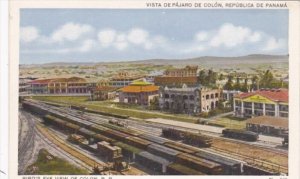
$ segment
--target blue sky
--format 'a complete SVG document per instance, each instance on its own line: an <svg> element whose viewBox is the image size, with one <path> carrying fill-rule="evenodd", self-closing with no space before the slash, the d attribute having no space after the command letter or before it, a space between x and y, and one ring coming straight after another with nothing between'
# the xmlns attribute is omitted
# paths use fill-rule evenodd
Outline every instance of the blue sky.
<svg viewBox="0 0 300 179"><path fill-rule="evenodd" d="M190 58L202 56L239 56L251 54L288 54L288 10L199 10L169 9L165 10L155 9L141 9L137 10L129 9L21 9L20 34L20 63L23 64L57 62L91 62L114 61L138 60L159 58L170 59Z"/></svg>

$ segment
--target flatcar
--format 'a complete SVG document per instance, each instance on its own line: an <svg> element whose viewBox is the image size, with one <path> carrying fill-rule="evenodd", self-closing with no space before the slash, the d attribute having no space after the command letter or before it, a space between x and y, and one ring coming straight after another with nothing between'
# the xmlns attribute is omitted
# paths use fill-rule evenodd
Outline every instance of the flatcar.
<svg viewBox="0 0 300 179"><path fill-rule="evenodd" d="M170 138L180 140L184 138L184 131L179 130L172 128L163 128L162 131L162 135L167 138Z"/></svg>
<svg viewBox="0 0 300 179"><path fill-rule="evenodd" d="M212 138L208 136L200 134L201 133L186 133L184 138L184 142L188 144L200 147L209 147L211 146L213 141L212 142Z"/></svg>
<svg viewBox="0 0 300 179"><path fill-rule="evenodd" d="M249 131L233 129L224 129L222 132L223 136L227 137L232 138L248 141L257 141L259 136L258 135L257 133Z"/></svg>
<svg viewBox="0 0 300 179"><path fill-rule="evenodd" d="M212 175L216 175L225 174L221 165L215 162L211 161L201 158L188 154L183 153L178 155L177 154L177 158L176 162L182 165L189 166L189 167L204 173Z"/></svg>

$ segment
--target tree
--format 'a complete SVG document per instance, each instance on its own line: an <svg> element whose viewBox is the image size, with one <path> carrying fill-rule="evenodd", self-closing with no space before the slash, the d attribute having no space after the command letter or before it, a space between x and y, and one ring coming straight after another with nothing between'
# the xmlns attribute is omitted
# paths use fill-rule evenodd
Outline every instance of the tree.
<svg viewBox="0 0 300 179"><path fill-rule="evenodd" d="M206 75L204 70L202 70L199 72L198 81L199 83L203 85L204 85L205 81L205 79Z"/></svg>
<svg viewBox="0 0 300 179"><path fill-rule="evenodd" d="M227 90L233 90L233 81L232 80L233 78L230 74L228 77L228 80L224 86L224 89Z"/></svg>
<svg viewBox="0 0 300 179"><path fill-rule="evenodd" d="M241 90L240 79L238 76L236 79L236 83L235 83L233 88L235 89L233 90L239 90L240 91Z"/></svg>
<svg viewBox="0 0 300 179"><path fill-rule="evenodd" d="M258 88L258 75L257 77L256 75L252 77L251 80L251 90L257 90Z"/></svg>
<svg viewBox="0 0 300 179"><path fill-rule="evenodd" d="M247 92L248 90L248 81L247 77L244 81L244 83L242 87L241 88L242 93L243 92Z"/></svg>

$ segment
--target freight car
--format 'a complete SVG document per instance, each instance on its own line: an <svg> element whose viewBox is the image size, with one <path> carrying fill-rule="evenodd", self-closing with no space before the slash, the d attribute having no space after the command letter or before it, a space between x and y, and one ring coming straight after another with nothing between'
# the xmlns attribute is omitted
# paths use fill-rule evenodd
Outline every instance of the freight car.
<svg viewBox="0 0 300 179"><path fill-rule="evenodd" d="M136 161L137 163L142 165L155 172L158 174L162 174L166 173L166 169L167 167L170 163L170 161L164 158L150 153L145 151L142 151L136 155Z"/></svg>
<svg viewBox="0 0 300 179"><path fill-rule="evenodd" d="M83 112L87 109L85 106L79 106L71 105L70 108L75 110L79 110Z"/></svg>
<svg viewBox="0 0 300 179"><path fill-rule="evenodd" d="M257 141L259 136L257 135L259 134L249 131L242 130L230 129L224 129L222 132L223 136L231 138L239 139L249 141Z"/></svg>
<svg viewBox="0 0 300 179"><path fill-rule="evenodd" d="M177 155L181 153L181 152L178 151L162 145L156 144L151 144L147 147L147 151L158 156L160 156L165 158L171 161L174 161Z"/></svg>
<svg viewBox="0 0 300 179"><path fill-rule="evenodd" d="M176 163L171 163L171 164L167 166L167 174L170 175L205 175L205 174L201 172L196 170L180 164Z"/></svg>
<svg viewBox="0 0 300 179"><path fill-rule="evenodd" d="M182 140L184 137L184 131L179 130L172 128L163 128L162 131L162 135L167 138L170 138L178 140Z"/></svg>
<svg viewBox="0 0 300 179"><path fill-rule="evenodd" d="M188 144L200 147L209 147L211 146L213 141L212 138L205 135L199 134L201 133L186 133L184 138L184 142Z"/></svg>
<svg viewBox="0 0 300 179"><path fill-rule="evenodd" d="M213 161L220 164L223 168L224 170L224 174L227 175L240 175L242 170L242 166L241 162L231 159L225 157L210 153L203 151L202 151L195 154L197 156L208 160Z"/></svg>
<svg viewBox="0 0 300 179"><path fill-rule="evenodd" d="M199 152L200 150L188 145L176 142L168 142L164 143L164 145L170 148L186 153L191 154Z"/></svg>
<svg viewBox="0 0 300 179"><path fill-rule="evenodd" d="M182 153L184 154L181 154L177 155L176 162L180 164L184 165L204 173L211 175L219 175L223 174L223 169L221 165L215 162L211 161L195 156L188 154Z"/></svg>
<svg viewBox="0 0 300 179"><path fill-rule="evenodd" d="M114 119L110 119L109 122L111 124L116 125L120 127L127 127L128 126L126 122Z"/></svg>

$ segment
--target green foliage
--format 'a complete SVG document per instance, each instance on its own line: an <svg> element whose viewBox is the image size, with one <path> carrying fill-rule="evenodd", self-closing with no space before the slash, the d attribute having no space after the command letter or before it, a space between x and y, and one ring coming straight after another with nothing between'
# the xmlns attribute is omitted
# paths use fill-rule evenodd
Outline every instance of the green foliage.
<svg viewBox="0 0 300 179"><path fill-rule="evenodd" d="M218 77L218 74L212 70L211 69L206 72L205 70L201 70L199 73L198 78L198 82L202 85L207 86L211 86L215 85Z"/></svg>
<svg viewBox="0 0 300 179"><path fill-rule="evenodd" d="M223 88L226 90L233 90L234 89L234 85L232 79L233 81L233 77L232 76L228 76L228 81L226 83Z"/></svg>
<svg viewBox="0 0 300 179"><path fill-rule="evenodd" d="M36 162L26 168L26 174L46 175L86 175L90 173L84 169L79 168L62 159L52 155L46 150L42 148L39 152Z"/></svg>
<svg viewBox="0 0 300 179"><path fill-rule="evenodd" d="M155 96L151 101L150 99L150 104L149 109L152 110L159 110L159 100L158 96Z"/></svg>

